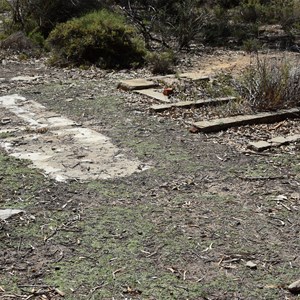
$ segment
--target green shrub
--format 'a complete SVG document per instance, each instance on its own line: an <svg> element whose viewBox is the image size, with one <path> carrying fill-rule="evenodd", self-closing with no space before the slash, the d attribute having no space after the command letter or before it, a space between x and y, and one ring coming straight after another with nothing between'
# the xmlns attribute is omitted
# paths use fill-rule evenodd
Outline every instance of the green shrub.
<svg viewBox="0 0 300 300"><path fill-rule="evenodd" d="M170 33L170 37L172 32L178 44L179 49L188 48L192 42L201 40L203 36L203 32L204 28L207 23L209 18L211 17L207 10L201 9L197 6L197 1L193 0L186 0L178 3L174 5L175 13L171 17L168 23L171 29Z"/></svg>
<svg viewBox="0 0 300 300"><path fill-rule="evenodd" d="M170 52L164 52L160 53L156 52L149 53L146 57L146 59L150 66L152 74L159 74L163 75L167 74L174 73L174 71L175 57L173 52L169 51Z"/></svg>
<svg viewBox="0 0 300 300"><path fill-rule="evenodd" d="M239 19L243 22L253 23L257 22L261 24L274 24L289 25L294 23L297 18L299 22L299 0L270 0L266 1L260 0L243 0L238 8L235 12L239 15Z"/></svg>
<svg viewBox="0 0 300 300"><path fill-rule="evenodd" d="M254 38L250 38L243 41L242 49L248 53L255 52L257 53L262 47L262 46L259 41L259 40Z"/></svg>
<svg viewBox="0 0 300 300"><path fill-rule="evenodd" d="M283 108L294 107L300 105L300 70L296 67L292 67L292 63L285 58L261 59L257 57L256 62L251 65L246 71L237 85L240 93L243 98L248 101L248 102L254 111L260 111L275 110ZM295 66L300 65L295 62Z"/></svg>
<svg viewBox="0 0 300 300"><path fill-rule="evenodd" d="M143 41L139 37L133 27L127 24L122 16L102 9L101 11L90 13L80 18L74 19L62 24L58 24L55 29L51 32L47 41L52 49L54 54L54 58L52 62L57 63L61 62L65 64L79 65L92 63L107 68L115 68L132 67L137 66L143 63L146 52Z"/></svg>
<svg viewBox="0 0 300 300"><path fill-rule="evenodd" d="M33 43L42 48L44 48L45 44L45 39L41 32L38 31L38 30L35 30L31 31L28 35L28 36L33 42Z"/></svg>
<svg viewBox="0 0 300 300"><path fill-rule="evenodd" d="M0 13L2 13L6 12L10 10L10 6L7 0L0 0Z"/></svg>
<svg viewBox="0 0 300 300"><path fill-rule="evenodd" d="M261 2L260 0L244 0L241 4L239 9L240 11L241 20L244 22L253 23L258 22L264 18L265 14L265 7Z"/></svg>

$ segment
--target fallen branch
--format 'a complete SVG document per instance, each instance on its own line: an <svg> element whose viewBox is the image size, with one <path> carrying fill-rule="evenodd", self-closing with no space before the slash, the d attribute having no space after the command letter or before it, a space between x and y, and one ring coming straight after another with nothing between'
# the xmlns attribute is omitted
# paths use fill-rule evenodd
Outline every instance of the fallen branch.
<svg viewBox="0 0 300 300"><path fill-rule="evenodd" d="M284 176L268 176L264 177L264 176L246 177L248 176L244 177L240 176L239 178L243 180L250 181L267 180L274 180L285 179L288 177Z"/></svg>

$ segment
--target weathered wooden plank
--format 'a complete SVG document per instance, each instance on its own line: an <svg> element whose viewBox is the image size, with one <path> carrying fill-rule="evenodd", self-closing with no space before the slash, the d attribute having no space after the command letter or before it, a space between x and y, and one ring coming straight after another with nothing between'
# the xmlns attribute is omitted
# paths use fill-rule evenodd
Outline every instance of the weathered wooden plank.
<svg viewBox="0 0 300 300"><path fill-rule="evenodd" d="M158 87L158 84L155 82L150 80L142 79L132 79L130 80L125 80L121 81L118 85L118 88L126 91L141 90L151 88Z"/></svg>
<svg viewBox="0 0 300 300"><path fill-rule="evenodd" d="M182 108L189 108L194 106L196 107L200 107L206 105L212 105L224 103L235 100L237 98L233 97L224 97L220 98L215 98L203 99L195 101L182 101L168 104L156 105L151 106L151 110L158 112L163 111L169 109L173 107Z"/></svg>
<svg viewBox="0 0 300 300"><path fill-rule="evenodd" d="M210 80L210 77L200 72L187 72L189 73L185 73L179 74L180 79L181 78L185 78L190 79L195 82L208 81Z"/></svg>
<svg viewBox="0 0 300 300"><path fill-rule="evenodd" d="M163 95L163 93L161 92L159 92L153 89L144 89L140 90L133 91L135 92L155 99L165 103L169 103L171 102L168 96Z"/></svg>
<svg viewBox="0 0 300 300"><path fill-rule="evenodd" d="M222 118L206 121L195 122L193 125L199 129L199 131L206 132L213 132L227 129L231 127L246 125L266 123L272 123L283 120L287 118L292 118L296 117L300 115L300 108L293 108L291 109L282 110L275 112L266 112L260 113L253 115L241 115L232 117Z"/></svg>

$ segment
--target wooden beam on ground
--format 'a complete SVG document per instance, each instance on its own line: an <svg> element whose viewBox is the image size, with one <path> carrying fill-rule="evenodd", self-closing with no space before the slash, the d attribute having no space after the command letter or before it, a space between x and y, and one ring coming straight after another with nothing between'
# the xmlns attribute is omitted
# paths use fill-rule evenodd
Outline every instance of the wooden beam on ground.
<svg viewBox="0 0 300 300"><path fill-rule="evenodd" d="M219 98L214 98L204 99L193 101L183 101L167 104L154 105L150 107L151 110L156 112L160 112L174 107L179 108L185 108L185 109L193 107L199 107L207 105L214 105L218 104L225 103L236 100L236 98L234 97L223 97Z"/></svg>
<svg viewBox="0 0 300 300"><path fill-rule="evenodd" d="M282 110L275 112L266 112L260 113L253 115L240 115L232 117L222 118L206 121L194 122L193 126L197 128L202 132L214 132L218 131L225 130L231 127L235 127L245 125L257 124L268 123L272 123L280 121L289 118L294 118L300 116L300 108L294 108L290 109Z"/></svg>
<svg viewBox="0 0 300 300"><path fill-rule="evenodd" d="M134 92L141 94L155 99L161 102L168 103L170 103L171 102L168 96L163 95L163 93L161 92L159 92L154 89L143 89L141 90L137 90Z"/></svg>
<svg viewBox="0 0 300 300"><path fill-rule="evenodd" d="M180 79L181 78L186 78L191 80L195 82L208 81L210 80L210 77L200 72L187 72L189 73L185 73L179 74Z"/></svg>
<svg viewBox="0 0 300 300"><path fill-rule="evenodd" d="M118 89L121 89L127 91L140 90L147 89L151 88L158 87L158 84L155 82L150 80L142 79L132 79L130 80L125 80L121 81L118 85Z"/></svg>

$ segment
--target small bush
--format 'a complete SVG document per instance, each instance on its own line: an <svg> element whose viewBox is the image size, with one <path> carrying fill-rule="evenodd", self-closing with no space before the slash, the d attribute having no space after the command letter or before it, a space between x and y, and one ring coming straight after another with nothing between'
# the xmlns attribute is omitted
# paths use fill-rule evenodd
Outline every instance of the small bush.
<svg viewBox="0 0 300 300"><path fill-rule="evenodd" d="M263 19L265 15L265 11L266 7L262 4L260 0L244 0L241 4L239 10L240 8L240 16L242 21L245 22L255 22L259 21Z"/></svg>
<svg viewBox="0 0 300 300"><path fill-rule="evenodd" d="M167 74L174 73L174 71L175 57L173 52L169 51L169 52L156 53L158 52L149 53L146 58L150 66L152 74L156 74L164 75Z"/></svg>
<svg viewBox="0 0 300 300"><path fill-rule="evenodd" d="M34 30L32 31L28 34L28 37L32 40L34 44L42 48L44 48L45 44L45 40L42 34L40 34L42 33L36 30Z"/></svg>
<svg viewBox="0 0 300 300"><path fill-rule="evenodd" d="M291 63L284 58L278 59L259 59L258 56L256 62L247 69L243 77L238 84L238 89L242 97L243 97L247 100L254 111L261 111L274 110L291 107L300 106L300 69L293 67Z"/></svg>
<svg viewBox="0 0 300 300"><path fill-rule="evenodd" d="M54 56L53 63L59 63L76 65L89 64L95 64L107 68L115 68L132 67L137 66L143 63L146 52L143 41L139 37L133 27L127 24L122 16L102 9L101 11L90 13L80 18L74 19L62 24L58 24L55 29L51 32L47 41L53 49Z"/></svg>
<svg viewBox="0 0 300 300"><path fill-rule="evenodd" d="M10 10L10 6L7 0L0 0L0 13L4 13Z"/></svg>
<svg viewBox="0 0 300 300"><path fill-rule="evenodd" d="M251 38L243 41L242 49L248 53L255 52L257 53L262 47L258 39Z"/></svg>
<svg viewBox="0 0 300 300"><path fill-rule="evenodd" d="M176 40L178 44L179 49L188 48L193 41L198 41L203 39L204 28L211 16L210 15L207 10L198 7L197 1L193 0L187 0L174 4L174 8L176 8L174 16L172 14L168 24L173 25L169 28L171 29L170 33L173 33Z"/></svg>

